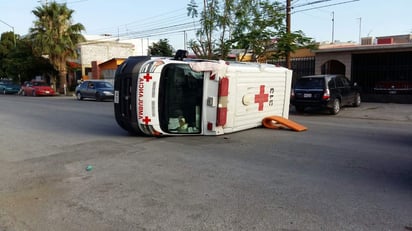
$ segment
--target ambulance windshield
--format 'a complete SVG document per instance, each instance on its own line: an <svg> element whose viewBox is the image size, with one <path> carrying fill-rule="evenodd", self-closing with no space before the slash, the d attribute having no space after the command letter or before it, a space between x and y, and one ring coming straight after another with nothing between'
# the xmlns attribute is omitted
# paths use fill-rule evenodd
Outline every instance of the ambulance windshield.
<svg viewBox="0 0 412 231"><path fill-rule="evenodd" d="M172 63L166 65L163 69L161 74L159 90L159 116L161 129L166 132L171 133L192 134L201 132L201 117L202 107L203 85L203 72L196 72L192 70L188 64L180 64Z"/></svg>

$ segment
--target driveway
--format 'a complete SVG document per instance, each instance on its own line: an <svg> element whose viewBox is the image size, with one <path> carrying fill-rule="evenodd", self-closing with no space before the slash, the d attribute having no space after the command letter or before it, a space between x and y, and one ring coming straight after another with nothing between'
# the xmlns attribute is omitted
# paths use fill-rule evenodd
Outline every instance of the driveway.
<svg viewBox="0 0 412 231"><path fill-rule="evenodd" d="M377 103L363 102L359 108L353 107L343 107L337 116L339 117L352 118L360 118L378 120L406 121L412 121L412 104L405 104L383 103ZM291 106L291 113L294 114L295 110L293 106ZM323 112L312 112L318 114ZM304 113L307 114L312 114L310 113Z"/></svg>

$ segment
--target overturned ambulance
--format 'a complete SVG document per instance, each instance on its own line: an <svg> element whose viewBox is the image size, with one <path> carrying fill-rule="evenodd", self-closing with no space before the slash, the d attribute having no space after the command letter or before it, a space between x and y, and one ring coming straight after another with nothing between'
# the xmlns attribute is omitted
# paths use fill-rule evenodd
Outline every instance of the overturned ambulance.
<svg viewBox="0 0 412 231"><path fill-rule="evenodd" d="M116 72L114 86L115 91L114 100L115 118L120 127L132 134L160 136L185 135L219 135L262 126L262 120L271 116L287 119L289 115L289 105L291 85L292 71L288 69L268 64L245 63L205 60L192 60L181 57L169 58L161 58L145 56L133 56L124 61L118 68Z"/></svg>

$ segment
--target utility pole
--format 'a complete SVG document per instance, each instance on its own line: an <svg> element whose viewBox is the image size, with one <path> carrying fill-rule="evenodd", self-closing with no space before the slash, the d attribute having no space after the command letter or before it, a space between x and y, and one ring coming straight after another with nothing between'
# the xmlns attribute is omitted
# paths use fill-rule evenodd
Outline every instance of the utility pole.
<svg viewBox="0 0 412 231"><path fill-rule="evenodd" d="M335 22L334 17L334 11L332 11L332 38L331 42L333 45L334 41L334 20Z"/></svg>
<svg viewBox="0 0 412 231"><path fill-rule="evenodd" d="M187 50L187 44L186 46L187 42L187 35L186 30L183 31L184 35L184 50Z"/></svg>
<svg viewBox="0 0 412 231"><path fill-rule="evenodd" d="M291 30L291 0L287 0L286 5L286 35L289 39L290 36ZM287 68L291 69L291 63L290 52L288 49L286 52L286 64Z"/></svg>
<svg viewBox="0 0 412 231"><path fill-rule="evenodd" d="M361 30L362 18L361 17L357 18L359 19L359 44L361 44Z"/></svg>
<svg viewBox="0 0 412 231"><path fill-rule="evenodd" d="M291 0L286 0L286 36L290 37L291 31L291 8L292 10L291 4ZM294 13L299 12L316 9L337 5L344 4L351 2L361 1L359 0L347 0L347 1L336 3L331 4L318 7L315 7L297 11L294 11ZM332 1L330 0L315 0L312 2L306 3L299 5L293 7L295 8L317 4ZM286 51L285 58L287 68L291 69L291 64L290 51ZM334 40L334 12L332 22L333 23L332 27L332 40ZM290 41L288 42L292 42L294 41Z"/></svg>

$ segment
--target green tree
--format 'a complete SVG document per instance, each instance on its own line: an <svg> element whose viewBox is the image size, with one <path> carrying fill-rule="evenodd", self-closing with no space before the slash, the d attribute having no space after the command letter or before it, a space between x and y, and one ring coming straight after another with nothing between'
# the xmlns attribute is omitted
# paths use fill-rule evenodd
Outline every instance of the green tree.
<svg viewBox="0 0 412 231"><path fill-rule="evenodd" d="M8 75L12 77L14 81L22 83L22 82L31 80L36 76L41 75L52 76L56 76L58 73L50 63L49 60L40 56L35 56L32 51L33 50L32 41L26 37L16 39L16 48L10 51L7 56L3 61L3 65Z"/></svg>
<svg viewBox="0 0 412 231"><path fill-rule="evenodd" d="M226 59L230 51L231 47L231 43L227 41L230 41L231 37L232 28L235 23L235 19L232 15L235 5L235 1L233 0L224 0L224 3L222 13L217 16L218 21L217 25L220 31L219 40L218 38L217 45L218 49L217 51L218 55L219 53L220 59Z"/></svg>
<svg viewBox="0 0 412 231"><path fill-rule="evenodd" d="M3 78L8 77L12 77L7 71L5 66L5 62L7 58L7 57L12 50L15 49L13 36L15 36L16 35L12 32L6 32L1 34L0 43L0 77Z"/></svg>
<svg viewBox="0 0 412 231"><path fill-rule="evenodd" d="M233 30L231 42L237 47L235 48L243 49L245 54L250 51L252 54L253 61L255 61L261 57L269 49L273 39L279 36L278 32L282 27L285 16L283 12L284 6L278 2L274 2L272 3L267 0L254 1L246 0L239 0L235 10L235 15L236 25Z"/></svg>
<svg viewBox="0 0 412 231"><path fill-rule="evenodd" d="M72 21L72 17L74 10L69 9L65 3L60 4L52 1L51 3L37 7L31 12L36 16L36 20L34 22L34 27L30 28L30 37L33 42L34 53L39 56L42 55L47 56L50 62L59 73L59 86L61 90L67 83L66 77L67 73L67 66L66 61L70 58L76 58L77 56L76 48L78 43L85 41L85 40L81 33L85 29L83 25L79 23L73 24ZM56 83L55 77L53 83Z"/></svg>
<svg viewBox="0 0 412 231"><path fill-rule="evenodd" d="M217 0L203 0L203 10L200 15L201 28L196 33L198 40L190 40L188 45L198 57L211 59L220 56L221 58L225 58L229 50L225 41L230 37L230 26L232 25L231 14L231 10L233 6L234 0L224 0L223 5ZM193 18L198 16L197 4L192 0L187 7L189 16Z"/></svg>
<svg viewBox="0 0 412 231"><path fill-rule="evenodd" d="M187 15L192 17L193 18L198 17L198 12L197 8L198 6L196 2L194 1L196 0L191 0L187 7L188 14Z"/></svg>
<svg viewBox="0 0 412 231"><path fill-rule="evenodd" d="M254 61L264 57L266 58L275 54L276 57L284 56L287 51L292 52L298 48L302 47L313 47L314 43L311 38L307 38L301 31L286 33L285 26L285 6L277 1L265 0L225 0L221 3L216 0L204 0L202 13L200 15L201 28L197 33L197 40L189 40L189 46L197 56L204 58L217 58L226 59L228 53L231 48L243 49L245 54L251 51ZM191 0L187 8L189 17L198 17L198 6Z"/></svg>
<svg viewBox="0 0 412 231"><path fill-rule="evenodd" d="M279 37L275 44L271 44L270 48L276 52L271 52L268 56L273 59L277 60L281 60L285 58L287 54L287 52L292 53L298 49L301 48L317 49L318 45L312 38L306 37L302 30L296 31L288 34L286 28L282 28L278 33Z"/></svg>
<svg viewBox="0 0 412 231"><path fill-rule="evenodd" d="M149 55L158 56L173 56L173 48L170 44L168 40L169 39L160 39L158 43L152 43L152 46L149 46Z"/></svg>
<svg viewBox="0 0 412 231"><path fill-rule="evenodd" d="M39 56L35 56L32 51L33 50L32 41L26 37L20 37L19 35L15 35L15 41L13 37L14 33L10 32L6 32L1 35L0 46L0 77L6 77L20 83L33 79L37 75L47 74L49 77L58 74L48 60L44 58Z"/></svg>

